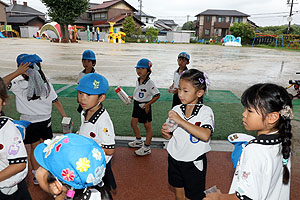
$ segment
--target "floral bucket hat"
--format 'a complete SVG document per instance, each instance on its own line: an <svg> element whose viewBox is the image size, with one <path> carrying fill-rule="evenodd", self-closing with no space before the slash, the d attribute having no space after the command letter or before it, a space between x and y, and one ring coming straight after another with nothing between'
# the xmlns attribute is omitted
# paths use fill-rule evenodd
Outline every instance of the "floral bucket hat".
<svg viewBox="0 0 300 200"><path fill-rule="evenodd" d="M40 165L51 173L61 181L75 189L81 189L96 185L102 182L102 179L105 173L106 165L105 154L101 147L93 140L89 138L71 133L60 136L56 136L53 140L46 140L42 143L37 146L34 151L34 155L37 161Z"/></svg>

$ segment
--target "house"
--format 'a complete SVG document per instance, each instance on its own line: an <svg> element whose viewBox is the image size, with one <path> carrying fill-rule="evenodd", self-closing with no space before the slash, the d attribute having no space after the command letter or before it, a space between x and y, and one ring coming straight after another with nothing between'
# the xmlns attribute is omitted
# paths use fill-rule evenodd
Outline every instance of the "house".
<svg viewBox="0 0 300 200"><path fill-rule="evenodd" d="M87 11L80 15L74 23L73 25L77 25L77 28L85 28L88 26L86 25L93 26L92 15L91 16L91 11L87 10ZM100 4L96 3L89 3L89 9L95 6L97 6Z"/></svg>
<svg viewBox="0 0 300 200"><path fill-rule="evenodd" d="M9 5L0 0L0 25L5 25L7 24L6 15L6 7L10 6Z"/></svg>
<svg viewBox="0 0 300 200"><path fill-rule="evenodd" d="M196 27L196 35L200 38L206 38L217 37L222 38L229 34L230 34L229 29L229 28L234 22L241 23L247 23L247 18L251 16L250 15L234 10L217 10L209 9L203 12L202 12L195 16L196 18L197 16Z"/></svg>
<svg viewBox="0 0 300 200"><path fill-rule="evenodd" d="M99 27L101 32L109 32L110 25L109 22L113 22L115 23L114 28L115 32L117 32L121 30L126 17L129 16L133 16L133 18L138 28L146 24L140 21L137 17L134 16L134 12L138 11L132 6L124 0L112 0L110 1L105 1L101 4L91 7L88 11L90 14L93 22L93 26L98 27Z"/></svg>
<svg viewBox="0 0 300 200"><path fill-rule="evenodd" d="M160 34L165 34L169 31L176 31L178 26L179 25L175 23L174 20L158 19L158 20L154 22L154 27L158 29Z"/></svg>
<svg viewBox="0 0 300 200"><path fill-rule="evenodd" d="M45 14L28 6L26 1L21 5L19 4L14 0L12 4L6 8L6 12L7 22L8 25L12 25L12 28L17 31L20 32L20 26L34 26L40 28L45 24Z"/></svg>
<svg viewBox="0 0 300 200"><path fill-rule="evenodd" d="M154 21L156 18L156 17L149 15L144 12L139 10L140 11L135 12L135 14L134 14L136 18L140 19L145 25L145 27L143 28L154 27Z"/></svg>

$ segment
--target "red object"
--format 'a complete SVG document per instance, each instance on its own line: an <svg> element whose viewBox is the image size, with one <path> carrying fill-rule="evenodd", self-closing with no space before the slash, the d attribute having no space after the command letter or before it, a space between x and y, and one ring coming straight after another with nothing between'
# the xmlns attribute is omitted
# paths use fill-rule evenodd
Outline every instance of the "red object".
<svg viewBox="0 0 300 200"><path fill-rule="evenodd" d="M201 123L202 122L196 122L195 125L200 127Z"/></svg>
<svg viewBox="0 0 300 200"><path fill-rule="evenodd" d="M90 135L93 139L96 135L94 132L90 132Z"/></svg>
<svg viewBox="0 0 300 200"><path fill-rule="evenodd" d="M121 91L121 88L119 87L115 89L115 92L118 93Z"/></svg>

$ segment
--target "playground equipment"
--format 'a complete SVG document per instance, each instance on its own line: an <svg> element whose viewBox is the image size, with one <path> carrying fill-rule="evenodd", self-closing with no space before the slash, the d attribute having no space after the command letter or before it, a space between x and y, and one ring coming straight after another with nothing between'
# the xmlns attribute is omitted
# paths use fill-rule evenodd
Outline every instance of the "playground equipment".
<svg viewBox="0 0 300 200"><path fill-rule="evenodd" d="M252 44L252 48L255 44L256 45L259 47L261 46L259 45L264 45L275 46L276 49L281 42L281 46L283 49L286 43L288 48L291 46L295 47L295 43L298 47L298 44L300 37L299 35L284 34L280 35L272 35L256 34L254 38Z"/></svg>
<svg viewBox="0 0 300 200"><path fill-rule="evenodd" d="M0 28L0 32L2 36L0 36L2 38L9 37L13 37L13 33L14 35L15 33L16 37L20 38L20 35L18 31L14 30L13 30L11 25L2 25ZM4 35L2 34L5 33ZM5 35L6 34L8 35Z"/></svg>
<svg viewBox="0 0 300 200"><path fill-rule="evenodd" d="M60 25L58 23L54 22L49 22L51 23L45 23L47 24L43 25L39 32L39 35L41 35L48 30L50 30L54 32L58 39L62 38L61 37Z"/></svg>
<svg viewBox="0 0 300 200"><path fill-rule="evenodd" d="M291 84L287 87L285 88L288 89L292 87L294 87L294 90L296 90L296 94L292 95L294 94L289 93L289 95L291 99L291 100L296 99L300 99L300 80L289 80L289 84ZM300 74L300 72L296 72L296 74Z"/></svg>
<svg viewBox="0 0 300 200"><path fill-rule="evenodd" d="M116 22L109 22L110 26L110 30L109 34L108 39L110 43L125 43L125 42L122 38L126 36L127 35L123 32L121 32L115 33L113 27L115 23Z"/></svg>
<svg viewBox="0 0 300 200"><path fill-rule="evenodd" d="M236 37L232 35L226 35L224 39L223 41L222 39L223 44L221 45L228 46L240 46L238 47L242 46L241 43L241 39L240 37Z"/></svg>
<svg viewBox="0 0 300 200"><path fill-rule="evenodd" d="M294 41L290 41L287 47L287 49L293 49L291 48L298 49L298 46L300 42L300 40L296 40Z"/></svg>

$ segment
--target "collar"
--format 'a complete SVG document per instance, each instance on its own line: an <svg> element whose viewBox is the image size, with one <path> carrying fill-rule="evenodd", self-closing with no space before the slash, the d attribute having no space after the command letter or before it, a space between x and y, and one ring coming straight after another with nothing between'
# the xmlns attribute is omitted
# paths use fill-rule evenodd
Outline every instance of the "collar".
<svg viewBox="0 0 300 200"><path fill-rule="evenodd" d="M249 144L254 143L265 145L272 145L279 144L281 143L281 139L279 134L276 134L268 135L263 134L256 137L256 138L250 141L249 140Z"/></svg>
<svg viewBox="0 0 300 200"><path fill-rule="evenodd" d="M105 109L103 105L101 103L101 108L98 109L92 116L92 117L87 121L93 124L95 124L99 117L104 113ZM83 116L84 114L84 118L86 116L86 112L84 110Z"/></svg>
<svg viewBox="0 0 300 200"><path fill-rule="evenodd" d="M187 70L189 69L186 67L185 67L182 72L182 73ZM175 71L178 73L179 73L180 67L177 67L179 68ZM181 74L180 73L180 75L181 75Z"/></svg>
<svg viewBox="0 0 300 200"><path fill-rule="evenodd" d="M180 107L181 110L185 118L188 120L197 115L198 115L199 112L201 107L204 105L202 104L200 98L197 104L195 104L194 108L190 117L188 118L185 117L186 108L187 104L182 104Z"/></svg>
<svg viewBox="0 0 300 200"><path fill-rule="evenodd" d="M94 67L93 67L91 72L89 73L95 73L95 71ZM86 69L85 68L82 72L82 73L86 73Z"/></svg>
<svg viewBox="0 0 300 200"><path fill-rule="evenodd" d="M149 79L150 81L150 77L148 76L142 83L142 84L146 84ZM138 81L139 85L141 85L140 82L140 77L138 77Z"/></svg>
<svg viewBox="0 0 300 200"><path fill-rule="evenodd" d="M8 118L6 117L0 117L0 129L5 125L8 120Z"/></svg>

